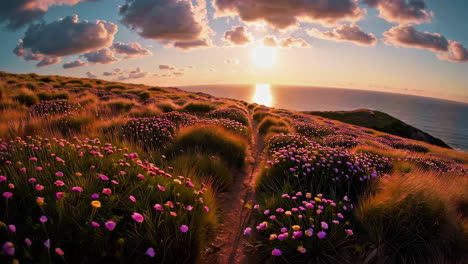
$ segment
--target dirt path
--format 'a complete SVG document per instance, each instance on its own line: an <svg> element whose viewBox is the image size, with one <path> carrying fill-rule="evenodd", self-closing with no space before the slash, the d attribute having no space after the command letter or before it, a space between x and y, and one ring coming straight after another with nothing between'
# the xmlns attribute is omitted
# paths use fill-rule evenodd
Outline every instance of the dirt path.
<svg viewBox="0 0 468 264"><path fill-rule="evenodd" d="M248 256L245 255L245 246L242 242L242 234L250 218L251 210L244 206L246 203L255 200L255 178L258 174L263 157L264 144L259 135L256 121L249 117L252 130L251 140L248 150L245 169L237 174L233 185L229 191L220 195L219 204L222 222L211 245L210 251L205 254L205 263L214 264L243 264L248 263Z"/></svg>

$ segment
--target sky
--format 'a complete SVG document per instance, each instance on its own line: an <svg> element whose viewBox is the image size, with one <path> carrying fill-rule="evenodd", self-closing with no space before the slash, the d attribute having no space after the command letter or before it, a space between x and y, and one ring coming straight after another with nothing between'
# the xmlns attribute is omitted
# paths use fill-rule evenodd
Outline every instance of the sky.
<svg viewBox="0 0 468 264"><path fill-rule="evenodd" d="M468 2L464 0L301 0L294 1L272 0L1 0L0 5L0 55L0 71L85 77L162 86L175 86L209 84L254 84L259 83L349 88L409 94L468 102Z"/></svg>

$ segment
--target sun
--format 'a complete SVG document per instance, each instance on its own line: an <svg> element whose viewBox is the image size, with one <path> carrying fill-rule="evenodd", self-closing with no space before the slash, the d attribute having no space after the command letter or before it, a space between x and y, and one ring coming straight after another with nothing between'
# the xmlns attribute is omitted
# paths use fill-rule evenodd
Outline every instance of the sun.
<svg viewBox="0 0 468 264"><path fill-rule="evenodd" d="M252 60L255 65L263 68L270 67L274 64L276 60L277 50L275 47L269 47L261 45L253 48L252 53Z"/></svg>

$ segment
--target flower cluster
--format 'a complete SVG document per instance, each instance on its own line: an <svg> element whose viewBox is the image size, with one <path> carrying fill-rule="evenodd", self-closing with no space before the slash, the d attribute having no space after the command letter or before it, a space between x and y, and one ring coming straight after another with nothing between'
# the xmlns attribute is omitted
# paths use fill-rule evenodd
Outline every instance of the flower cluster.
<svg viewBox="0 0 468 264"><path fill-rule="evenodd" d="M361 143L359 140L352 136L345 135L340 133L336 133L338 134L328 135L322 138L322 144L325 146L333 147L337 147L348 148L349 149L354 147Z"/></svg>
<svg viewBox="0 0 468 264"><path fill-rule="evenodd" d="M212 125L219 126L235 134L243 137L247 137L250 135L250 131L248 127L239 122L229 119L225 119L221 118L219 119L205 118L199 120L199 124Z"/></svg>
<svg viewBox="0 0 468 264"><path fill-rule="evenodd" d="M433 158L424 158L414 157L410 157L405 159L407 161L413 162L424 168L444 173L451 172L459 172L463 174L467 174L468 173L468 169L467 169L453 161L439 159Z"/></svg>
<svg viewBox="0 0 468 264"><path fill-rule="evenodd" d="M163 148L172 141L175 133L176 129L175 125L170 121L164 118L148 117L142 118L133 118L128 121L123 127L123 134L124 138L134 141L141 144L146 147L159 148Z"/></svg>
<svg viewBox="0 0 468 264"><path fill-rule="evenodd" d="M293 127L296 132L300 134L309 138L312 137L321 137L335 133L335 129L331 126L321 125L315 122L302 119L304 120L295 120L293 123Z"/></svg>
<svg viewBox="0 0 468 264"><path fill-rule="evenodd" d="M210 111L207 115L208 118L217 119L228 119L236 121L242 124L243 125L248 125L248 119L246 115L239 110L232 108L224 108L226 109L221 109Z"/></svg>
<svg viewBox="0 0 468 264"><path fill-rule="evenodd" d="M284 256L301 260L327 253L335 250L335 247L342 246L353 233L350 222L353 206L348 197L344 197L341 201L336 202L325 198L321 193L314 196L310 193L299 192L292 194L284 194L280 197L274 207L270 207L255 205L254 208L259 212L256 214L257 224L253 227L247 227L243 233L246 240L251 243L258 246L273 257ZM254 236L255 232L259 236Z"/></svg>
<svg viewBox="0 0 468 264"><path fill-rule="evenodd" d="M268 140L267 144L269 149L269 154L273 154L283 148L300 148L308 146L314 144L317 146L319 145L314 142L315 141L311 141L307 138L306 137L296 133L292 133L288 134L280 134L273 136Z"/></svg>
<svg viewBox="0 0 468 264"><path fill-rule="evenodd" d="M29 112L30 116L36 116L46 118L57 115L69 115L75 113L81 109L80 105L67 100L51 100L49 101L44 101L40 103L34 105L30 107Z"/></svg>
<svg viewBox="0 0 468 264"><path fill-rule="evenodd" d="M71 141L55 139L29 138L1 144L11 156L2 156L6 160L0 163L0 190L1 196L0 225L0 244L4 255L14 256L20 263L44 261L44 256L50 255L49 262L56 262L63 258L74 263L87 262L90 258L97 262L103 256L114 258L114 262L134 262L143 263L154 257L160 262L164 260L174 263L180 263L192 257L190 247L198 248L195 235L188 235L187 232L205 232L209 222L211 204L206 204L204 200L205 188L182 176L175 177L150 163L139 159L139 155L98 140L78 139Z"/></svg>
<svg viewBox="0 0 468 264"><path fill-rule="evenodd" d="M382 135L377 138L377 141L381 143L396 149L410 150L409 151L425 153L429 152L429 150L427 147L417 144L407 142L401 138L389 135Z"/></svg>
<svg viewBox="0 0 468 264"><path fill-rule="evenodd" d="M172 112L163 113L158 117L166 119L170 121L178 128L188 127L194 125L196 122L198 118L196 116L186 113L184 113L176 111L170 111Z"/></svg>

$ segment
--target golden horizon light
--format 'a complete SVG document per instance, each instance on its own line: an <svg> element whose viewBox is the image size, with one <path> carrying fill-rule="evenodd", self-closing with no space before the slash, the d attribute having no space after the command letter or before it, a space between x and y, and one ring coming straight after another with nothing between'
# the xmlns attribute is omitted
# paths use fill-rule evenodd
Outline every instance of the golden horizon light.
<svg viewBox="0 0 468 264"><path fill-rule="evenodd" d="M273 97L271 91L271 85L269 84L256 84L255 88L255 92L252 101L255 103L271 107L273 102Z"/></svg>

